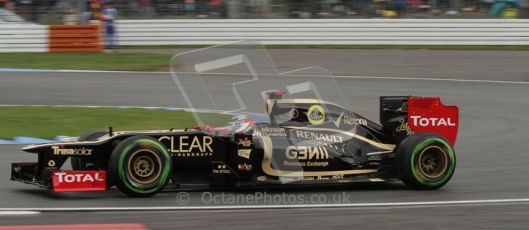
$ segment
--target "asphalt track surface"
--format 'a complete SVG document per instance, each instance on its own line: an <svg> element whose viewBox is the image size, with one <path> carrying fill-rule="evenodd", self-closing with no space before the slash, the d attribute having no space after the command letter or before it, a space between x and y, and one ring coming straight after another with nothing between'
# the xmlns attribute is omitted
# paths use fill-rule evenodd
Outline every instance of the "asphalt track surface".
<svg viewBox="0 0 529 230"><path fill-rule="evenodd" d="M452 50L391 50L383 49L379 50L343 49L271 49L267 52L273 60L278 70L282 72L306 66L318 66L328 69L335 75L379 76L386 77L425 77L471 79L486 79L520 81L528 81L529 69L526 61L529 60L529 52L523 51L492 51L480 50L476 51ZM150 52L174 55L190 49L131 49L118 52Z"/></svg>
<svg viewBox="0 0 529 230"><path fill-rule="evenodd" d="M454 176L448 185L437 191L412 191L399 183L363 184L309 188L238 191L189 191L189 204L178 205L177 193L162 193L151 199L134 199L126 197L114 189L103 193L80 193L54 194L29 185L9 181L9 163L19 161L35 161L37 156L21 152L19 145L0 145L0 164L5 166L0 175L5 181L0 188L0 208L123 207L184 207L234 204L218 204L204 199L205 194L230 195L265 193L269 196L302 196L301 200L283 205L315 203L306 201L315 196L330 203L341 200L345 203L361 204L407 202L420 202L415 205L368 207L354 207L280 209L167 211L46 212L34 215L0 216L0 225L79 223L144 223L151 228L170 228L175 227L201 229L213 227L223 229L259 228L263 229L300 227L308 229L334 228L347 229L357 226L364 228L423 228L440 229L452 228L463 229L528 229L529 202L509 202L462 204L420 204L424 202L511 199L529 199L529 140L527 134L529 130L529 84L522 82L529 79L521 66L511 68L506 66L506 72L518 69L517 76L506 74L500 78L492 71L476 77L470 76L424 74L411 77L438 78L449 78L461 80L478 80L523 81L519 82L498 82L409 79L369 78L344 77L337 80L347 98L352 98L351 103L355 111L375 120L378 118L378 95L434 95L442 97L445 104L457 104L460 109L460 131L456 148L458 164ZM180 107L185 106L168 73L0 73L0 104L97 105L163 106ZM262 201L255 203L236 203L240 205L276 205L277 203ZM219 83L239 76L226 76L218 75ZM402 76L402 73L395 72L395 76ZM471 71L462 69L458 72Z"/></svg>

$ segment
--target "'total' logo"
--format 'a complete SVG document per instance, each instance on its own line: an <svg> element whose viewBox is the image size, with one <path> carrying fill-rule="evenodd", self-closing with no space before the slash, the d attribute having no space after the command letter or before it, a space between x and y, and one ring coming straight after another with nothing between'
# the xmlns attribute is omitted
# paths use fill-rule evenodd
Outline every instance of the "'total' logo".
<svg viewBox="0 0 529 230"><path fill-rule="evenodd" d="M53 172L52 174L53 190L57 192L78 191L100 191L106 189L106 171L102 170L98 171L63 171Z"/></svg>
<svg viewBox="0 0 529 230"><path fill-rule="evenodd" d="M415 126L456 126L456 124L452 121L450 117L446 118L430 117L414 116L410 116L413 122L411 123Z"/></svg>

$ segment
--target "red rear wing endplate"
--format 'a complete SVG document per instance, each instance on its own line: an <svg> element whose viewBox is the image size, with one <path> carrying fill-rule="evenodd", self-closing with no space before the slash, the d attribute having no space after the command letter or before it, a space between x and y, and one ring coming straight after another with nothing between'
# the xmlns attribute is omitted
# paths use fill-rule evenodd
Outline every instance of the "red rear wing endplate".
<svg viewBox="0 0 529 230"><path fill-rule="evenodd" d="M455 145L458 131L459 121L459 111L457 106L444 106L439 98L432 98L410 97L408 100L408 122L412 130L417 133L424 132L430 132L439 134L448 140L452 146Z"/></svg>

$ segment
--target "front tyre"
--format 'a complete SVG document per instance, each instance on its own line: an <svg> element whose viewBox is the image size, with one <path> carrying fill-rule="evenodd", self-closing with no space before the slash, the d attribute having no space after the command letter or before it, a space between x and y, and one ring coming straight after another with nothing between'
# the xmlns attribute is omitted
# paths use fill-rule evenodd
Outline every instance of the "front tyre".
<svg viewBox="0 0 529 230"><path fill-rule="evenodd" d="M144 136L134 136L126 139L116 146L112 153L110 160L110 172L112 180L116 182L116 187L122 192L133 197L149 197L161 191L167 183L169 178L172 167L172 162L171 157L165 146L152 137Z"/></svg>
<svg viewBox="0 0 529 230"><path fill-rule="evenodd" d="M456 164L456 157L453 149L446 139L439 135L432 133L420 133L408 136L402 141L397 150L396 159L396 165L401 179L405 184L414 189L427 190L433 190L438 189L447 184L454 172Z"/></svg>

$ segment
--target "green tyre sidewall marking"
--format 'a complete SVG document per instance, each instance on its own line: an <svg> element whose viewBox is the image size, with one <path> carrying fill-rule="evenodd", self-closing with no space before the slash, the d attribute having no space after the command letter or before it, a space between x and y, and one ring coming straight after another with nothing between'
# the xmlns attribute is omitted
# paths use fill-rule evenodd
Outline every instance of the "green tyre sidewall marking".
<svg viewBox="0 0 529 230"><path fill-rule="evenodd" d="M456 162L455 155L450 145L445 141L439 138L428 138L416 146L412 154L411 161L411 170L414 177L418 182L426 186L434 187L446 183L450 178L454 171ZM434 181L428 181L419 171L419 167L417 158L420 152L426 147L434 143L438 143L442 145L448 153L449 157L450 164L448 170L445 174L440 180Z"/></svg>
<svg viewBox="0 0 529 230"><path fill-rule="evenodd" d="M153 140L147 139L141 139L135 141L127 146L120 154L118 166L118 174L120 179L127 188L137 193L142 194L147 194L152 193L163 187L169 175L170 171L170 163L171 159L167 151L164 146L157 142ZM163 167L161 176L157 186L147 190L143 190L139 189L131 184L129 182L125 174L124 163L127 154L130 150L139 145L151 145L155 146L159 150L160 150L166 159Z"/></svg>

